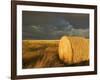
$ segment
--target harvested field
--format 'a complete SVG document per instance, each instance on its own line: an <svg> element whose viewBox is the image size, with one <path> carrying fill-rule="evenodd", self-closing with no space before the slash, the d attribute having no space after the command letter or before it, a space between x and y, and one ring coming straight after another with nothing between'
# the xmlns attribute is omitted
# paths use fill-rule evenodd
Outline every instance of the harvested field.
<svg viewBox="0 0 100 80"><path fill-rule="evenodd" d="M67 64L62 60L59 58L59 40L23 40L22 45L22 60L23 64L22 66L24 69L29 68L39 68L54 67L60 67L75 66L82 66L89 65L89 60L84 60L78 63ZM74 42L75 38L73 37L74 38L69 37L69 38L72 43L72 47L73 47L77 44L78 44L79 41L76 42L78 43ZM84 51L84 55L80 55L86 57L88 56L86 55L85 54L85 53L89 52L87 50L85 51ZM74 50L74 54L75 53L77 53L78 49L76 46L75 48L72 49L76 49L76 52ZM86 40L87 44L88 43L90 42ZM88 46L86 46L88 50L89 49ZM80 47L79 49L81 48L81 44L80 43ZM75 59L76 61L77 63L77 59ZM84 45L83 48L85 45L84 43Z"/></svg>

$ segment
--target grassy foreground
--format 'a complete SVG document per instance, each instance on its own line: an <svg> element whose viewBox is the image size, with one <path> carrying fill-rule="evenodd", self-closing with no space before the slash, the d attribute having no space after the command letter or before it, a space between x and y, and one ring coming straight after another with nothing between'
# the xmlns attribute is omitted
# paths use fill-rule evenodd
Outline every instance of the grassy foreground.
<svg viewBox="0 0 100 80"><path fill-rule="evenodd" d="M38 68L53 67L60 67L75 66L79 66L88 65L89 62L88 61L82 62L78 64L74 64L70 65L65 64L64 62L59 59L58 52L58 46L59 40L23 40L22 43L22 57L23 61L22 59L23 64L22 67L25 68Z"/></svg>

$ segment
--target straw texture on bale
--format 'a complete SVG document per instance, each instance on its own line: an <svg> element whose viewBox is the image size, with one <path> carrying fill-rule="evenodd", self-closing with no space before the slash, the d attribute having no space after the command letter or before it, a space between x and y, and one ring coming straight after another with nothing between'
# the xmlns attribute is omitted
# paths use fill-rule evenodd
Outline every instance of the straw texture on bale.
<svg viewBox="0 0 100 80"><path fill-rule="evenodd" d="M72 63L72 52L71 43L69 39L67 39L69 38L65 36L63 37L62 37L59 43L59 55L60 59L64 61L65 63L70 64Z"/></svg>
<svg viewBox="0 0 100 80"><path fill-rule="evenodd" d="M63 61L68 64L72 64L79 63L83 61L88 61L89 59L89 40L82 37L71 37L63 36L60 41L59 44L59 58Z"/></svg>

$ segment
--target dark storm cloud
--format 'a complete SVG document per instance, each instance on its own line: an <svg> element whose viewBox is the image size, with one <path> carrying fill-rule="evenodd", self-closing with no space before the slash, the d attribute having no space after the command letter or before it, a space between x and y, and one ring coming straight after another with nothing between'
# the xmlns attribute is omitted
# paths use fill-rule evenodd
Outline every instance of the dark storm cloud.
<svg viewBox="0 0 100 80"><path fill-rule="evenodd" d="M81 14L69 13L71 14L65 13L58 13L42 12L37 12L27 11L23 11L23 19L22 17L23 21L22 20L23 24L23 30L22 28L23 32L22 30L23 39L59 39L61 36L66 35L73 35L71 36L75 35L78 36L89 37L89 15L87 14Z"/></svg>

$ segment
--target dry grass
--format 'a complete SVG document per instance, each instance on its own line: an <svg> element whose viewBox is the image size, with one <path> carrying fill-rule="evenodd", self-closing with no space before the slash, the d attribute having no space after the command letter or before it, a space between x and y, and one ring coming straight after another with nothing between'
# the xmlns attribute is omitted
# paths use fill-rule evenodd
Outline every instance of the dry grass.
<svg viewBox="0 0 100 80"><path fill-rule="evenodd" d="M72 64L72 58L73 54L72 56L73 52L72 54L72 48L71 43L68 37L66 36L64 36L60 39L59 44L59 58L64 62L67 64Z"/></svg>
<svg viewBox="0 0 100 80"><path fill-rule="evenodd" d="M64 65L60 62L62 61L59 61L58 52L58 45L59 41L57 40L23 40L23 44L22 42L23 46L23 68L29 68L36 67L34 68L43 67L51 67Z"/></svg>
<svg viewBox="0 0 100 80"><path fill-rule="evenodd" d="M23 66L21 67L26 68L37 68L52 67L58 67L73 66L81 66L88 65L88 61L84 62L86 61L77 64L73 64L69 65L70 64L65 64L64 62L59 59L58 51L59 41L60 40L23 40L22 45L22 57L23 61L21 62L23 62Z"/></svg>
<svg viewBox="0 0 100 80"><path fill-rule="evenodd" d="M83 61L89 61L89 40L85 38L81 37L70 37L64 36L60 39L59 44L59 55L60 59L66 63L67 64L72 64L75 63L73 64L79 63Z"/></svg>
<svg viewBox="0 0 100 80"><path fill-rule="evenodd" d="M79 63L83 61L88 61L89 59L89 40L81 37L69 37L70 42L71 42L73 54L73 63Z"/></svg>

